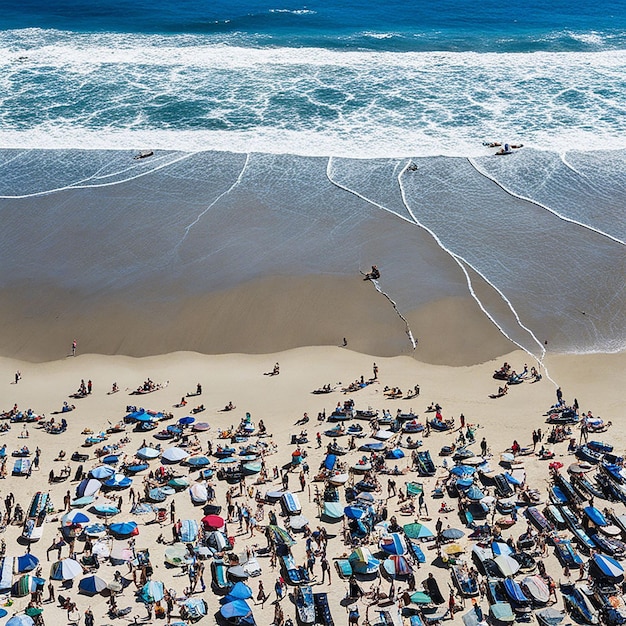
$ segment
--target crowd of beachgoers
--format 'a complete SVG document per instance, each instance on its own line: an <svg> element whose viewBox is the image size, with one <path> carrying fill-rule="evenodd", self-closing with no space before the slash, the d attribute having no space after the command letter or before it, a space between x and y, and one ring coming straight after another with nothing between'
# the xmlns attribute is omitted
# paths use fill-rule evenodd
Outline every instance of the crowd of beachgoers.
<svg viewBox="0 0 626 626"><path fill-rule="evenodd" d="M184 387L150 380L125 386L91 377L54 412L47 396L31 408L15 401L2 415L1 490L5 508L2 523L0 582L4 610L24 624L52 623L59 618L70 623L105 624L121 618L143 623L189 624L201 620L237 624L434 624L448 619L473 624L531 619L553 625L569 618L585 623L624 624L622 557L626 557L626 472L607 420L596 416L525 364L519 377L507 363L494 371L482 366L485 390L501 379L515 387L519 404L532 392L546 402L538 409L536 396L526 401L537 413L529 425L509 424L505 435L487 417L478 419L476 406L495 407L487 393L458 412L459 403L435 395L436 386L394 377L374 363L371 375L358 375L351 384L322 383L290 406L283 400L280 416L262 413L204 379ZM286 373L276 362L267 379L259 368L255 390L272 396ZM203 399L202 410L187 415L187 398ZM85 403L107 402L106 418L94 407L82 415ZM14 396L26 382L21 372L13 383ZM299 410L314 398L308 411Z"/></svg>

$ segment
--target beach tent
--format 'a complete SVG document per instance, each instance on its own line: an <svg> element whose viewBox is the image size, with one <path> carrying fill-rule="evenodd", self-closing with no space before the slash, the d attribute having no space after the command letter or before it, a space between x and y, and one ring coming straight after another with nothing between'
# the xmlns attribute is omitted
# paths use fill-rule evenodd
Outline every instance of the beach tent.
<svg viewBox="0 0 626 626"><path fill-rule="evenodd" d="M333 470L337 461L337 456L334 454L327 454L324 461L324 466L326 470Z"/></svg>
<svg viewBox="0 0 626 626"><path fill-rule="evenodd" d="M33 575L25 574L18 579L13 585L11 591L11 595L15 597L23 597L38 590L42 590L45 583L45 579L34 576Z"/></svg>
<svg viewBox="0 0 626 626"><path fill-rule="evenodd" d="M385 458L390 459L399 459L404 458L405 455L403 451L399 448L395 448L391 450L390 450L385 454Z"/></svg>
<svg viewBox="0 0 626 626"><path fill-rule="evenodd" d="M54 580L63 580L61 581L71 580L83 574L83 567L76 559L66 558L54 563L51 567L50 574L50 578Z"/></svg>
<svg viewBox="0 0 626 626"><path fill-rule="evenodd" d="M39 563L39 559L34 555L30 553L23 554L25 555L17 557L17 573L23 573L33 571L37 567Z"/></svg>

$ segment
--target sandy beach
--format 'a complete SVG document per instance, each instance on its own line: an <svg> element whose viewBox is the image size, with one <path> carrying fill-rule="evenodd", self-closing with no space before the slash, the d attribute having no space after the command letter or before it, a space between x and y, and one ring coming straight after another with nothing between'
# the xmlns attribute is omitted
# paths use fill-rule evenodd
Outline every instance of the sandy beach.
<svg viewBox="0 0 626 626"><path fill-rule="evenodd" d="M620 389L625 355L550 355L541 381L513 386L503 398L491 399L499 384L491 375L506 360L520 373L530 358L520 350L481 364L460 367L429 365L407 356L375 357L339 347L311 347L264 355L237 354L208 356L186 351L144 358L82 354L80 341L77 356L39 363L0 359L0 379L3 389L1 410L10 410L14 405L50 419L67 401L77 408L61 416L68 420L68 429L60 435L47 434L38 423L12 423L9 432L2 433L1 444L6 444L8 473L0 485L0 498L12 493L25 510L36 491L49 491L55 510L47 516L41 540L31 545L31 552L40 559L43 577L48 579L49 567L45 552L59 533L66 491L75 498L77 466L69 459L74 451L90 455L83 465L85 473L100 464L94 452L104 445L117 446L122 438L130 439L118 451L129 458L145 443L156 444L154 432L133 432L131 424L123 433L110 434L104 443L85 448L86 428L97 433L124 419L129 405L173 413L172 424L202 404L206 409L193 417L209 424L211 430L196 433L204 454L210 441L215 451L220 431L240 422L248 412L254 425L262 419L270 435L263 440L276 445L275 452L265 458L270 477L275 466L281 468L291 460L291 436L306 429L309 441L301 447L311 471L303 492L298 494L312 530L325 525L329 535L327 555L331 562L332 582L321 584L320 557L314 567L313 592L327 592L335 624L347 624L346 596L349 582L338 578L332 560L352 552L342 538L342 523L328 524L320 522L314 497L324 484L312 481L332 439L322 435L322 447L317 447L315 436L333 425L315 420L322 410L328 416L337 404L353 398L356 408L413 412L424 422L426 409L433 401L441 405L444 418L458 421L461 412L476 429L476 441L486 438L494 464L515 439L523 446L531 445L532 430L548 431L544 413L556 401L555 390L560 386L567 401L577 398L581 408L614 424L601 438L611 441L619 455L626 447L622 426L623 401ZM189 581L180 568L166 566L163 555L167 545L156 543L159 535L172 542L172 524L154 522L154 514L132 515L129 490L111 493L115 501L122 495L122 511L114 521L137 521L139 528L134 550L149 549L154 576L181 599ZM434 529L440 502L430 496L437 480L449 476L439 449L454 442L459 432L432 432L419 450L429 449L437 467L436 477L421 478L412 470L410 449L403 460L387 461L388 468L397 463L402 475L396 478L399 487L410 481L422 482L430 516L423 522ZM263 574L247 580L256 598L260 580L269 597L264 606L252 606L257 624L271 624L274 617L274 584L281 572L262 551L257 557ZM79 575L68 589L60 582L54 582L56 597L69 595L82 615L91 606L97 625L110 623L106 593L90 597L78 592ZM133 607L128 616L150 624L144 605L136 600L129 567L102 563L97 575L110 582L118 569L131 582L117 598L118 607ZM281 507L264 504L264 515L252 537L234 521L228 523L229 535L235 536L235 554L266 547L263 531L272 508L279 515ZM414 571L418 590L429 572L433 572L446 599L450 574L427 542L423 547L427 562ZM25 446L41 450L39 468L28 477L11 475L11 452ZM548 463L532 455L523 457L528 485L547 497ZM202 519L202 507L194 507L186 490L169 497L162 507L174 500L177 519ZM256 511L255 494L282 488L280 477L261 485L254 484L258 475L246 478L252 497L245 492L233 500ZM380 475L381 490L373 494L403 525L417 518L400 514L398 496L387 497L387 476ZM19 541L22 526L9 525L3 534L7 555L20 556L27 550ZM44 586L43 616L46 624L65 623L69 615L57 603L45 601L49 593ZM205 571L206 592L194 594L207 600L208 608L207 624L219 610L219 597L211 591L208 561ZM374 360L378 367L378 380L353 393L341 393L341 388L356 380L372 378ZM419 384L419 397L391 400L384 394L385 387L398 387L405 392ZM445 498L453 510L441 517L444 525L463 529L454 500ZM545 563L548 572L558 581L564 574L551 548ZM149 378L164 388L143 396L128 395ZM213 479L217 503L226 511L226 482ZM299 532L292 550L297 562L305 563L305 540ZM81 399L70 398L82 381L92 381L92 393ZM555 444L556 459L567 465L574 460L567 453L567 443ZM48 484L50 471L58 475L64 465L70 465L70 479ZM9 615L24 610L30 597L23 597L5 607ZM287 596L280 602L285 616L295 620L295 606ZM527 527L521 514L518 523L502 535L518 537ZM198 472L178 465L167 467L195 482ZM197 383L202 385L202 395L188 398L187 407L175 407L184 395L195 392ZM310 393L328 383L335 391L324 396ZM364 454L355 450L342 459L350 465ZM289 486L294 491L299 490L298 473L291 472ZM145 473L135 476L133 488L140 494ZM358 602L363 619L370 601L365 597ZM394 593L399 596L407 585L396 580ZM276 362L280 364L280 375L267 376ZM308 424L296 425L305 412L311 417ZM84 543L80 539L75 543L79 560ZM231 401L237 407L231 412L220 411ZM390 581L382 580L381 591L389 593ZM376 606L370 606L368 616L374 624ZM459 541L467 549L473 544L465 537ZM108 394L114 381L121 391ZM363 582L362 587L367 592L375 582ZM454 623L460 623L463 611L455 614ZM150 463L151 471L159 467L158 459ZM15 372L21 371L21 380L15 384ZM487 600L480 601L484 612L488 611ZM60 451L66 451L65 460L58 460ZM279 516L279 525L286 526L286 519ZM62 548L62 557L68 556L68 547Z"/></svg>

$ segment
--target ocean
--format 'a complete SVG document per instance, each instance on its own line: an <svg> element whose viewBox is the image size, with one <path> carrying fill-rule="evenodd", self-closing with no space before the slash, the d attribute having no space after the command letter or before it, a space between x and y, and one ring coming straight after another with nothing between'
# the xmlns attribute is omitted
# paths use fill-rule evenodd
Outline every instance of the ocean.
<svg viewBox="0 0 626 626"><path fill-rule="evenodd" d="M626 256L626 6L623 2L510 2L447 0L435 3L286 2L28 1L0 4L0 207L4 218L0 239L1 289L43 284L84 299L112 291L129 297L152 280L176 290L176 296L231 287L268 274L350 276L377 262L382 269L381 287L402 313L447 296L470 296L505 336L541 360L548 337L550 349L568 352L614 352L626 347ZM489 143L524 145L503 157ZM133 160L139 150L154 151L150 158Z"/></svg>

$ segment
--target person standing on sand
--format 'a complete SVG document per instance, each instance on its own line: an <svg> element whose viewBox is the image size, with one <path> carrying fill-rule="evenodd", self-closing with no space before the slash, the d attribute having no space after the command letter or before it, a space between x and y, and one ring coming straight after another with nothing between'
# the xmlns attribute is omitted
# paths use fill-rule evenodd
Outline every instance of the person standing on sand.
<svg viewBox="0 0 626 626"><path fill-rule="evenodd" d="M376 380L378 377L378 373L379 369L376 363L374 361L373 366L373 378Z"/></svg>
<svg viewBox="0 0 626 626"><path fill-rule="evenodd" d="M75 357L76 355L77 341L74 339L72 343L72 356Z"/></svg>

